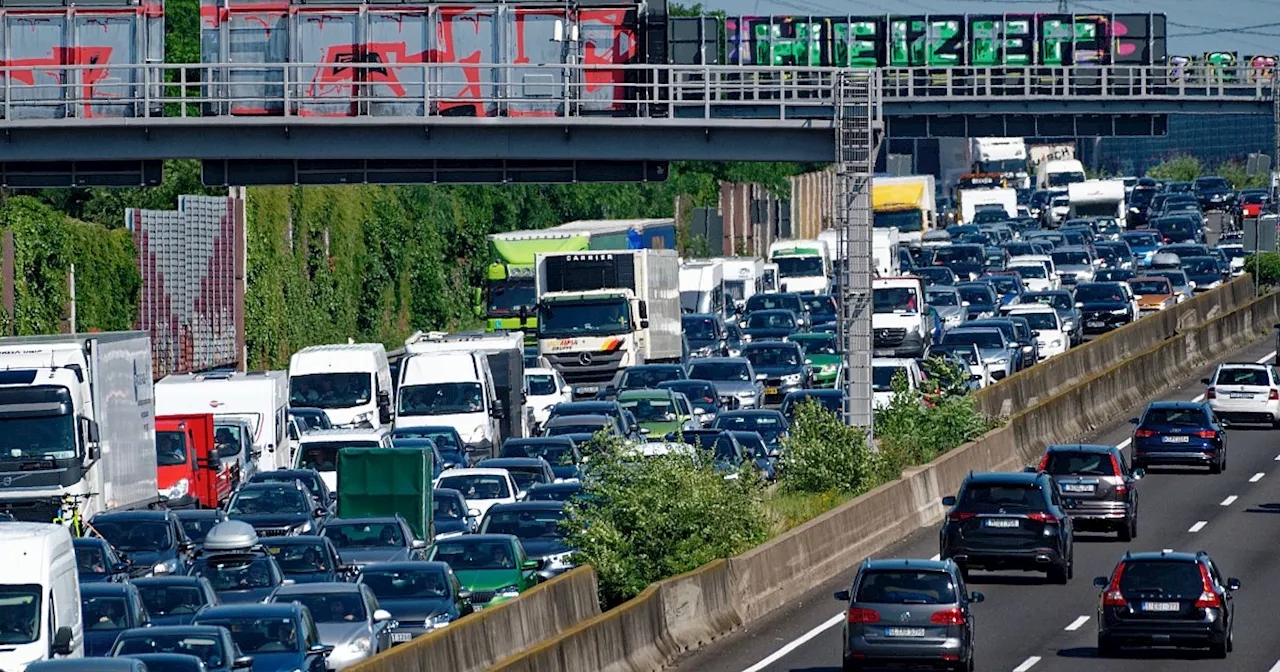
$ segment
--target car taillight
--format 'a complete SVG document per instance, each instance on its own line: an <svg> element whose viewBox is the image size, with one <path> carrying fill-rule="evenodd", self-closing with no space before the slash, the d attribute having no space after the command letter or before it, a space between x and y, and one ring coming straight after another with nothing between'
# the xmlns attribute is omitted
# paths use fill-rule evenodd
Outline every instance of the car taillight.
<svg viewBox="0 0 1280 672"><path fill-rule="evenodd" d="M1050 454L1046 453L1039 464L1038 471L1044 472L1047 468L1049 460L1049 455Z"/></svg>
<svg viewBox="0 0 1280 672"><path fill-rule="evenodd" d="M1110 584L1103 593L1102 600L1103 607L1126 607L1127 603L1120 590L1119 584L1125 565L1122 563L1117 569Z"/></svg>
<svg viewBox="0 0 1280 672"><path fill-rule="evenodd" d="M963 612L959 609L947 609L932 613L930 619L931 623L945 625L962 625L966 622Z"/></svg>
<svg viewBox="0 0 1280 672"><path fill-rule="evenodd" d="M950 521L961 521L973 518L977 515L976 513L953 511L947 515Z"/></svg>
<svg viewBox="0 0 1280 672"><path fill-rule="evenodd" d="M1028 519L1044 523L1058 523L1059 519L1058 517L1048 513L1035 512L1027 514Z"/></svg>
<svg viewBox="0 0 1280 672"><path fill-rule="evenodd" d="M1197 563L1200 570L1202 581L1202 593L1195 603L1195 608L1222 608L1222 603L1221 599L1213 588L1213 585L1206 567L1204 564Z"/></svg>
<svg viewBox="0 0 1280 672"><path fill-rule="evenodd" d="M1280 400L1280 390L1274 389L1270 389L1268 397L1269 400Z"/></svg>
<svg viewBox="0 0 1280 672"><path fill-rule="evenodd" d="M1205 395L1206 399L1216 399L1216 390L1212 387L1207 389Z"/></svg>
<svg viewBox="0 0 1280 672"><path fill-rule="evenodd" d="M1156 436L1156 432L1154 430L1146 429L1138 429L1135 433L1135 438L1147 438Z"/></svg>
<svg viewBox="0 0 1280 672"><path fill-rule="evenodd" d="M872 609L860 608L849 608L846 621L850 624L866 624L879 622L880 616L878 612Z"/></svg>
<svg viewBox="0 0 1280 672"><path fill-rule="evenodd" d="M1214 430L1202 430L1196 431L1193 435L1199 438L1213 439L1217 437L1217 432Z"/></svg>

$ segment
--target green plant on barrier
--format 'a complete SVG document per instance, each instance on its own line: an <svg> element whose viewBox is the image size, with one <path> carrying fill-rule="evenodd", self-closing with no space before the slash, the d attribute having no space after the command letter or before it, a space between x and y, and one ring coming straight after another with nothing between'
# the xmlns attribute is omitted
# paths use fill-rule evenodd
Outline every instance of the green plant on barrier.
<svg viewBox="0 0 1280 672"><path fill-rule="evenodd" d="M783 441L783 467L779 472L779 488L784 492L828 493L832 492L861 493L870 487L875 479L875 458L867 446L864 429L847 425L836 415L812 399L808 399L798 408L788 436Z"/></svg>
<svg viewBox="0 0 1280 672"><path fill-rule="evenodd" d="M937 380L926 380L920 389L912 390L903 375L899 374L893 381L894 394L888 406L877 412L875 425L877 442L883 452L900 460L903 466L927 463L942 454L978 437L995 426L997 422L987 418L979 411L973 398L968 395L940 395ZM899 470L884 475L889 478L898 478Z"/></svg>
<svg viewBox="0 0 1280 672"><path fill-rule="evenodd" d="M1193 180L1201 175L1202 165L1198 158L1191 156L1180 156L1163 161L1146 171L1146 176L1159 180L1182 181L1189 181Z"/></svg>
<svg viewBox="0 0 1280 672"><path fill-rule="evenodd" d="M1273 286L1280 285L1280 253L1272 252L1261 252L1247 257L1245 261L1245 271L1253 276L1258 286Z"/></svg>
<svg viewBox="0 0 1280 672"><path fill-rule="evenodd" d="M1268 173L1248 175L1246 162L1236 160L1229 160L1219 164L1213 171L1208 171L1199 159L1193 156L1178 156L1164 161L1146 171L1146 176L1161 180L1182 181L1191 181L1201 176L1214 175L1225 178L1235 189L1262 188L1268 185L1270 177Z"/></svg>
<svg viewBox="0 0 1280 672"><path fill-rule="evenodd" d="M716 469L709 455L691 450L644 457L626 443L597 434L583 450L589 458L584 501L569 504L564 525L569 546L576 549L575 562L591 564L597 572L602 606L607 609L635 596L652 583L694 569L712 560L729 557L765 541L769 525L760 504L760 483L742 472L732 480Z"/></svg>

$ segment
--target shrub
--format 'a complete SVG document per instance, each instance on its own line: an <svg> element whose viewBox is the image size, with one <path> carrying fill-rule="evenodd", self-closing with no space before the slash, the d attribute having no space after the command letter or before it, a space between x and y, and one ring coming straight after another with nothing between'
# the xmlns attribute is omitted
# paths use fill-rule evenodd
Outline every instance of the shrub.
<svg viewBox="0 0 1280 672"><path fill-rule="evenodd" d="M1272 286L1280 284L1280 253L1272 252L1262 252L1248 256L1245 261L1245 270L1255 278L1255 282L1261 286Z"/></svg>
<svg viewBox="0 0 1280 672"><path fill-rule="evenodd" d="M789 435L783 442L784 465L779 474L779 487L785 492L823 493L828 492L862 492L870 485L875 471L871 454L867 447L863 428L846 425L839 417L811 398L799 406Z"/></svg>
<svg viewBox="0 0 1280 672"><path fill-rule="evenodd" d="M875 428L878 446L889 455L897 457L899 473L902 466L927 463L943 453L976 438L993 427L995 423L980 413L972 396L955 392L956 383L962 378L967 380L967 372L959 373L959 367L937 360L928 366L935 373L917 390L912 390L902 375L896 376L893 382L894 394L889 406L877 412ZM898 473L882 474L887 478L897 478ZM940 383L952 386L949 392L940 387ZM957 369L944 375L946 369Z"/></svg>
<svg viewBox="0 0 1280 672"><path fill-rule="evenodd" d="M1146 176L1161 180L1180 181L1189 181L1193 180L1201 175L1202 167L1200 160L1193 156L1179 156L1164 161L1146 171Z"/></svg>

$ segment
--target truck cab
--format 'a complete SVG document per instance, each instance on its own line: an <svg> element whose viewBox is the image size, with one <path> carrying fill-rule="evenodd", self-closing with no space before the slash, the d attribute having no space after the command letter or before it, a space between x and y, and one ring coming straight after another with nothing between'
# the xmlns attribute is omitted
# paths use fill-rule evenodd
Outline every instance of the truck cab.
<svg viewBox="0 0 1280 672"><path fill-rule="evenodd" d="M1045 160L1037 166L1037 189L1041 190L1066 188L1069 184L1086 181L1086 177L1083 165L1079 160L1073 159Z"/></svg>
<svg viewBox="0 0 1280 672"><path fill-rule="evenodd" d="M873 280L873 311L872 323L874 356L896 358L922 358L932 341L933 319L927 305L923 279L918 277L906 276L901 277L878 278Z"/></svg>
<svg viewBox="0 0 1280 672"><path fill-rule="evenodd" d="M156 417L156 450L159 493L165 506L172 509L197 507L202 508L217 508L229 498L234 486L230 465L222 459L214 440L214 417L210 414L198 415L160 416Z"/></svg>
<svg viewBox="0 0 1280 672"><path fill-rule="evenodd" d="M832 260L831 253L825 241L817 240L787 240L773 243L769 250L770 261L778 265L779 281L783 292L806 294L825 294L830 292L830 277L832 269Z"/></svg>

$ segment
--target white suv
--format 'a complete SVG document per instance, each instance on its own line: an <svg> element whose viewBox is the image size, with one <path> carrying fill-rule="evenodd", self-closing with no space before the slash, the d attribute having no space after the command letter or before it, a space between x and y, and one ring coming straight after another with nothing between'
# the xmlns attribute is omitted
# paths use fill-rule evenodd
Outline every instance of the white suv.
<svg viewBox="0 0 1280 672"><path fill-rule="evenodd" d="M1273 366L1253 363L1224 363L1219 365L1212 377L1201 381L1207 385L1206 399L1214 413L1225 421L1235 423L1254 423L1280 426L1280 377Z"/></svg>

